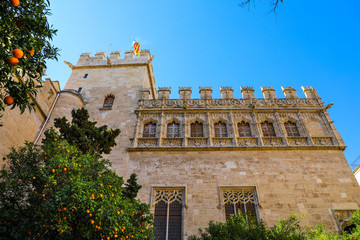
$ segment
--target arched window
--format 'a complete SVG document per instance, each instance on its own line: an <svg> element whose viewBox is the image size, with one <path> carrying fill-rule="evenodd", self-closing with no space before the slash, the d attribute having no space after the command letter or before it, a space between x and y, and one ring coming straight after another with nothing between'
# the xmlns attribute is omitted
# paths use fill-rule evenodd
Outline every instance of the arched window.
<svg viewBox="0 0 360 240"><path fill-rule="evenodd" d="M106 96L103 104L103 108L111 108L113 106L114 98L116 98L112 95L107 95L109 96Z"/></svg>
<svg viewBox="0 0 360 240"><path fill-rule="evenodd" d="M156 135L156 124L151 122L144 125L143 137L155 137Z"/></svg>
<svg viewBox="0 0 360 240"><path fill-rule="evenodd" d="M226 124L220 121L216 123L215 122L214 127L215 137L227 137L227 131Z"/></svg>
<svg viewBox="0 0 360 240"><path fill-rule="evenodd" d="M175 122L174 122L167 124L167 137L171 138L180 137L179 124Z"/></svg>
<svg viewBox="0 0 360 240"><path fill-rule="evenodd" d="M203 124L197 121L195 122L190 125L191 129L191 137L203 137Z"/></svg>
<svg viewBox="0 0 360 240"><path fill-rule="evenodd" d="M238 123L238 131L239 137L251 137L251 131L250 124L246 122L243 121Z"/></svg>
<svg viewBox="0 0 360 240"><path fill-rule="evenodd" d="M265 121L261 123L261 127L262 131L264 137L274 137L276 136L274 128L272 123L268 122L269 121Z"/></svg>
<svg viewBox="0 0 360 240"><path fill-rule="evenodd" d="M287 133L287 136L294 137L300 136L296 123L295 123L288 121L284 123L285 128Z"/></svg>

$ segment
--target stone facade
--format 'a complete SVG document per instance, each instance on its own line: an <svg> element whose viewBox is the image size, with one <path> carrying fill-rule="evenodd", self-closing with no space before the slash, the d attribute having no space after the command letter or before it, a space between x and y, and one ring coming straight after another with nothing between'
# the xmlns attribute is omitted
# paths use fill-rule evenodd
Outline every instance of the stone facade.
<svg viewBox="0 0 360 240"><path fill-rule="evenodd" d="M316 90L310 87L302 87L306 98L299 98L294 87L282 87L284 98L278 98L273 87L261 87L264 98L256 99L252 87L241 87L242 98L235 98L232 87L220 87L221 99L212 99L212 87L199 87L200 99L191 99L192 89L184 86L179 89L179 99L170 99L171 87L156 88L152 65L152 58L148 50L143 50L139 58L134 58L133 52L127 51L124 58L120 60L120 52L112 52L108 58L105 53L98 53L93 57L88 53L81 55L77 65L65 62L73 71L64 89L54 103L53 110L46 123L45 129L51 126L54 118L61 116L70 116L71 109L85 106L88 110L92 120L96 120L99 126L105 124L112 128L118 128L122 131L111 154L104 156L111 160L118 174L127 178L133 173L137 174L142 188L139 194L141 200L150 204L153 210L158 201L181 202L181 235L183 239L192 234L196 234L199 227L205 227L210 220L225 221L224 191L252 191L252 201L256 206L256 214L269 225L275 224L279 219L288 217L293 212L307 215L302 224L314 226L322 222L328 230L341 230L347 220L344 216L359 208L360 198L360 188L343 154L346 146L331 120L327 111L332 105L324 105ZM191 127L194 122L202 125L202 136L192 137ZM273 126L274 136L265 136L263 126L264 121ZM241 135L239 122L249 126L250 135L246 136ZM218 136L214 125L221 122L227 134ZM178 135L169 137L169 123L178 126ZM297 128L296 136L290 135L286 126L288 122ZM154 127L151 135L144 137L144 132L150 123ZM104 105L106 96L114 96L112 106Z"/></svg>

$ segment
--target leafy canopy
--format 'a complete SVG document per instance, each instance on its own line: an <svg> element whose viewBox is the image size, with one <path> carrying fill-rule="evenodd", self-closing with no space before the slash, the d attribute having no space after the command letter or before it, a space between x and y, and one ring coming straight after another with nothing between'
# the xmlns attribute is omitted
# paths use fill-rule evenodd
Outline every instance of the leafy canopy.
<svg viewBox="0 0 360 240"><path fill-rule="evenodd" d="M82 142L68 143L72 140L71 134L65 135L59 134L53 129L48 130L42 146L35 149L33 144L29 143L18 149L12 149L11 153L6 157L6 165L0 172L0 239L125 239L152 239L152 216L147 205L134 198L141 186L137 184L136 174L131 175L125 186L123 179L116 174L111 168L110 161L101 157L100 152L115 145L115 139L120 131L108 129L104 126L98 128L93 124L89 125L88 115L86 110L73 111L73 123L79 126L87 126L86 134L103 130L92 139L96 143L87 147L87 152L80 149ZM101 138L115 131L114 135L108 136L108 140L101 144ZM75 127L71 124L63 126ZM60 132L65 130L60 128Z"/></svg>
<svg viewBox="0 0 360 240"><path fill-rule="evenodd" d="M31 110L34 105L29 94L36 96L37 90L41 85L40 81L46 66L46 60L51 59L57 59L58 53L58 49L51 45L51 41L57 30L53 29L49 24L47 18L50 14L49 6L50 4L48 0L21 0L19 6L13 6L9 0L0 1L0 90L0 112L5 110L4 98L11 95L14 99L14 103L11 108L18 106L22 114L27 107ZM16 66L11 66L8 62L9 58L13 56L13 50L18 48L22 50L24 55ZM32 49L34 51L33 56L30 55Z"/></svg>

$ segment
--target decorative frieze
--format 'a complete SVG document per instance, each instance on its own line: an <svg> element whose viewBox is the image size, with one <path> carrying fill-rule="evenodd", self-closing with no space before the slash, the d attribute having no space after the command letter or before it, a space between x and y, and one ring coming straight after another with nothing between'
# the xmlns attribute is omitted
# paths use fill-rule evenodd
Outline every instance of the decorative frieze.
<svg viewBox="0 0 360 240"><path fill-rule="evenodd" d="M248 99L195 99L183 98L181 99L167 99L164 101L161 99L145 99L140 102L140 109L157 109L155 108L164 109L194 109L198 108L205 109L215 109L213 108L224 109L228 108L235 109L254 109L252 108L260 109L264 108L268 109L278 109L282 108L291 109L297 109L302 108L309 109L323 107L322 102L321 104L315 99Z"/></svg>
<svg viewBox="0 0 360 240"><path fill-rule="evenodd" d="M310 138L312 139L314 145L317 146L333 145L332 137L314 137Z"/></svg>
<svg viewBox="0 0 360 240"><path fill-rule="evenodd" d="M308 144L308 138L306 137L287 137L287 141L289 146L307 146Z"/></svg>
<svg viewBox="0 0 360 240"><path fill-rule="evenodd" d="M245 147L251 147L258 146L258 138L252 137L238 137L237 140L238 146Z"/></svg>
<svg viewBox="0 0 360 240"><path fill-rule="evenodd" d="M140 147L156 147L157 145L157 143L158 139L156 138L138 138L137 141L137 146Z"/></svg>
<svg viewBox="0 0 360 240"><path fill-rule="evenodd" d="M203 147L207 146L207 138L201 137L202 138L189 137L191 138L187 138L187 146L194 147Z"/></svg>
<svg viewBox="0 0 360 240"><path fill-rule="evenodd" d="M284 145L283 142L283 138L281 137L262 137L263 145L266 146L280 146Z"/></svg>
<svg viewBox="0 0 360 240"><path fill-rule="evenodd" d="M162 141L162 146L167 147L181 147L182 145L183 138L163 138Z"/></svg>
<svg viewBox="0 0 360 240"><path fill-rule="evenodd" d="M227 137L214 137L216 138L212 138L213 147L214 146L222 147L225 146L232 146L233 144L232 139L233 141L233 138Z"/></svg>

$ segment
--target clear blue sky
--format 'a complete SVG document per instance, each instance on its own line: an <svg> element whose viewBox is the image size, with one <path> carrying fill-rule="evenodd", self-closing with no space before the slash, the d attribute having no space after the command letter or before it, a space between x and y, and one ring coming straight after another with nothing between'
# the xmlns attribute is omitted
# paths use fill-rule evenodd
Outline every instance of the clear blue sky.
<svg viewBox="0 0 360 240"><path fill-rule="evenodd" d="M70 70L62 61L67 60L75 65L81 53L119 50L123 53L131 48L131 43L134 38L140 42L142 48L150 49L155 58L153 62L156 84L161 87L172 86L172 98L177 98L178 86L190 86L193 90L193 98L199 98L198 86L213 86L213 97L220 97L219 86L233 86L235 98L241 98L240 86L253 86L257 97L262 97L260 86L272 86L276 89L277 97L283 97L280 86L293 86L297 89L299 97L304 97L300 86L311 86L317 89L325 104L335 102L334 106L329 110L330 116L343 137L348 147L345 152L348 162L352 163L360 154L359 128L358 124L360 117L359 107L360 75L360 1L356 0L339 1L331 0L285 0L278 9L279 17L268 13L270 6L267 0L258 1L255 8L250 10L237 7L241 0L112 0L106 1L84 0L52 0L51 4L52 14L50 21L58 31L53 43L61 49L59 61L48 62L47 76L54 80L59 80L63 88L70 75Z"/></svg>

